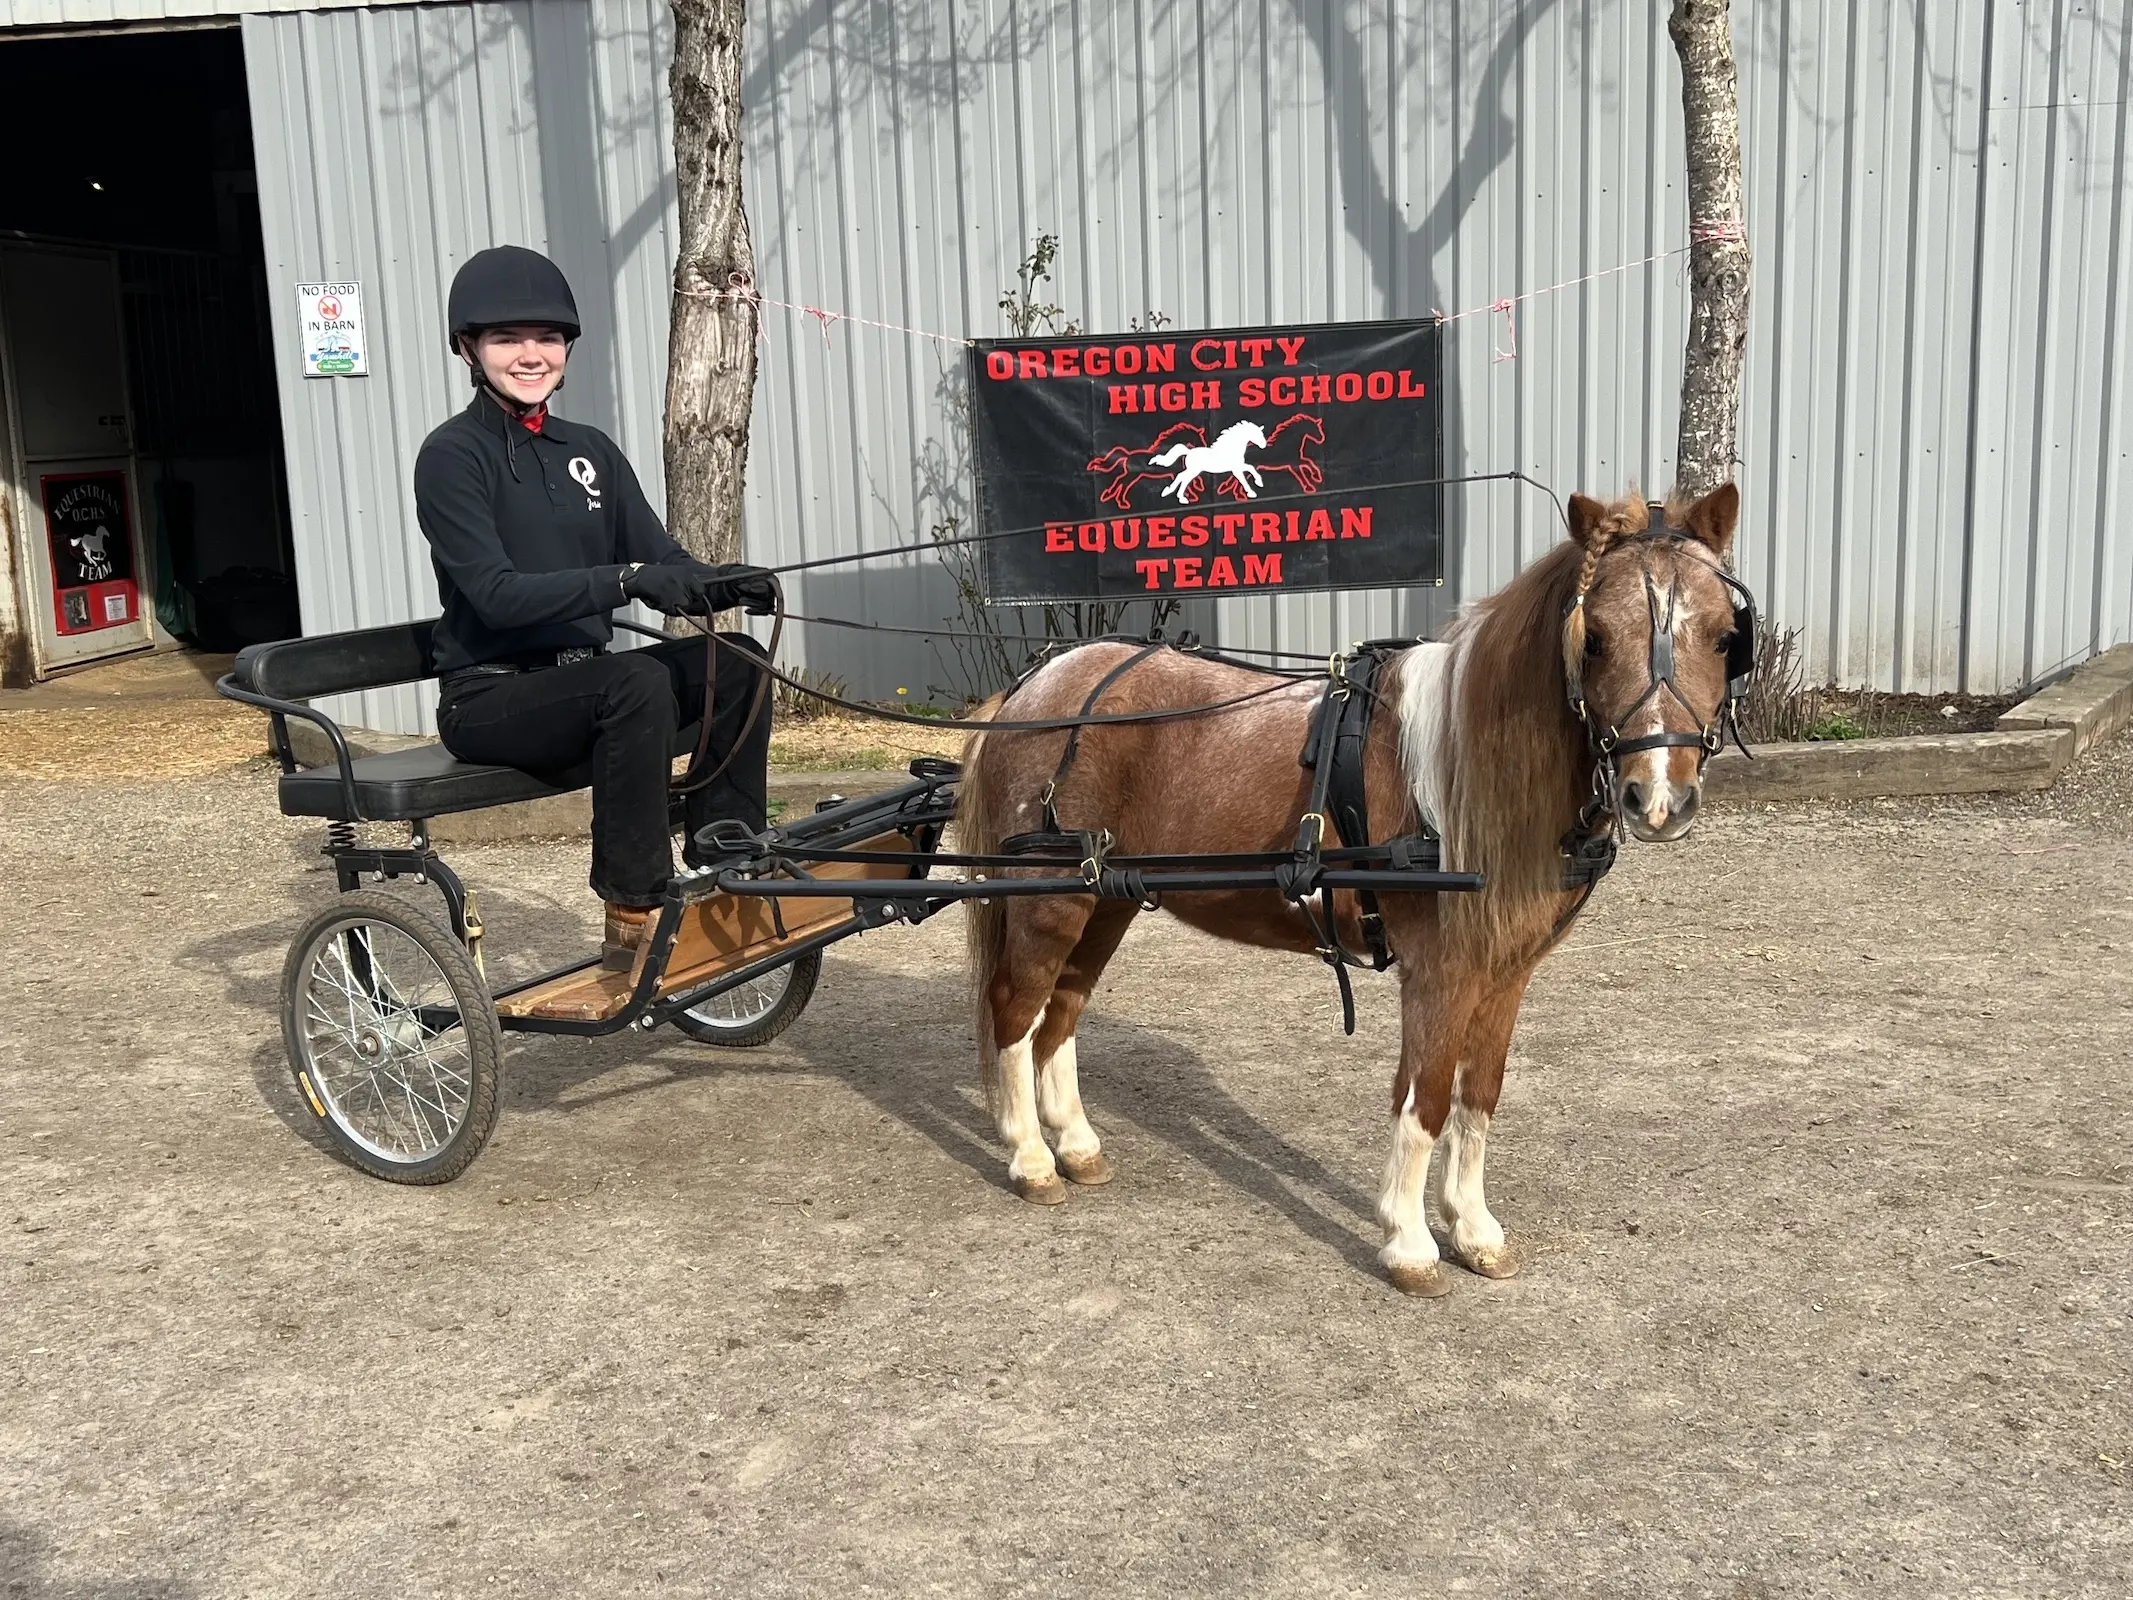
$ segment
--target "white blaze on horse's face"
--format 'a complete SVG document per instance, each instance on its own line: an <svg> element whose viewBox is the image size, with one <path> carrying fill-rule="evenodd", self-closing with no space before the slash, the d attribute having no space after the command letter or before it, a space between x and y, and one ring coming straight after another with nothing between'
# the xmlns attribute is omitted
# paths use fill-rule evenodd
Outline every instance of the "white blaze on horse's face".
<svg viewBox="0 0 2133 1600"><path fill-rule="evenodd" d="M1675 745L1634 752L1620 759L1618 798L1630 833L1645 842L1670 842L1684 836L1692 826L1700 803L1702 772L1698 750ZM1666 724L1682 722L1681 709L1662 689L1623 730L1626 739L1677 731ZM1663 615L1653 638L1662 650L1671 648L1677 660L1683 652L1679 617Z"/></svg>
<svg viewBox="0 0 2133 1600"><path fill-rule="evenodd" d="M1587 686L1593 716L1615 750L1616 803L1629 831L1640 840L1670 843L1691 830L1699 808L1707 743L1716 737L1726 688L1725 646L1732 617L1730 599L1708 557L1685 547L1654 549L1632 545L1611 557L1588 602Z"/></svg>

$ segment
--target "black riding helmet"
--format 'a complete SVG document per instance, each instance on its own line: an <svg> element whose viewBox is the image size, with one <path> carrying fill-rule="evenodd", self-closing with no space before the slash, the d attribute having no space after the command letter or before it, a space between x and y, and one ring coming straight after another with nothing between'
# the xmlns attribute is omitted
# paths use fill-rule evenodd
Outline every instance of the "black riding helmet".
<svg viewBox="0 0 2133 1600"><path fill-rule="evenodd" d="M458 356L460 336L476 334L486 328L519 325L543 325L558 328L567 340L575 341L582 331L571 287L561 270L545 256L523 247L504 245L480 251L465 262L454 276L448 298L448 346Z"/></svg>

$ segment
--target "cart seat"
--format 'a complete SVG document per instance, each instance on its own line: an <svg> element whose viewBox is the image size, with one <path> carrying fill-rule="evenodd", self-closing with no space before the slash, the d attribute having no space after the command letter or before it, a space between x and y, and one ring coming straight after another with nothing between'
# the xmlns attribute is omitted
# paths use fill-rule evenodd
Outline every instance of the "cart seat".
<svg viewBox="0 0 2133 1600"><path fill-rule="evenodd" d="M240 652L224 691L273 713L276 725L276 749L285 769L278 789L283 814L343 821L413 821L556 795L588 786L590 766L537 778L514 768L461 762L437 742L353 758L344 767L338 757L312 769L298 768L287 744L284 717L293 715L317 723L338 746L341 730L304 702L321 696L380 689L435 677L431 647L434 618L412 623L254 645ZM693 722L676 734L676 755L693 750L700 726Z"/></svg>
<svg viewBox="0 0 2133 1600"><path fill-rule="evenodd" d="M552 786L514 768L461 762L440 744L431 744L359 757L351 764L360 817L348 817L341 774L336 763L284 773L279 786L280 808L284 815L350 821L405 821L435 817L565 793L583 783Z"/></svg>

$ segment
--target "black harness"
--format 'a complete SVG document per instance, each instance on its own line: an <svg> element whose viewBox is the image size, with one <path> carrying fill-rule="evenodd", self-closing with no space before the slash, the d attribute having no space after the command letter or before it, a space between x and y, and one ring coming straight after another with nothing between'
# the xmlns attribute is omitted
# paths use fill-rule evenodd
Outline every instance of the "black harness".
<svg viewBox="0 0 2133 1600"><path fill-rule="evenodd" d="M1299 760L1314 776L1308 808L1300 823L1295 850L1300 869L1315 868L1329 821L1342 847L1361 848L1370 842L1364 751L1371 720L1382 698L1374 686L1389 655L1418 644L1414 639L1371 640L1329 663L1327 684L1314 713ZM1341 994L1344 1032L1354 1033L1355 1013L1348 968L1365 964L1341 944L1331 890L1321 886L1315 910L1307 896L1289 895L1313 926L1319 956L1333 969ZM1375 892L1365 888L1357 892L1360 925L1372 971L1383 971L1393 962ZM1441 859L1441 838L1423 821L1419 831L1384 843L1397 865Z"/></svg>
<svg viewBox="0 0 2133 1600"><path fill-rule="evenodd" d="M1317 952L1335 972L1341 994L1344 1031L1355 1030L1354 992L1346 968L1365 964L1341 944L1327 868L1381 868L1397 873L1438 871L1441 861L1441 841L1425 824L1419 833L1371 844L1363 754L1372 716L1381 698L1374 686L1389 655L1418 643L1411 638L1360 643L1350 655L1332 657L1299 760L1314 776L1309 800L1288 859L1272 863L1273 886L1301 910L1312 930ZM1104 879L1109 835L1067 830L1057 816L1056 801L1078 755L1082 723L1070 726L1059 764L1039 795L1041 830L1003 840L1002 850L1017 857L1069 848L1085 850L1084 869L1095 879ZM1136 646L1096 682L1083 701L1078 718L1089 718L1108 689L1159 649L1172 648L1218 660L1230 659L1204 648L1190 632L1173 641L1157 635L1117 640ZM1393 963L1374 889L1356 888L1369 966L1380 972ZM1138 894L1130 872L1105 889L1122 889L1149 910L1159 907L1159 896ZM1328 825L1339 841L1329 852ZM1275 670L1232 660L1261 673Z"/></svg>
<svg viewBox="0 0 2133 1600"><path fill-rule="evenodd" d="M1274 886L1307 918L1319 955L1334 971L1341 996L1344 1033L1356 1031L1350 966L1382 971L1394 962L1374 889L1355 887L1367 958L1348 951L1340 940L1332 886L1327 880L1329 826L1340 842L1330 859L1342 865L1433 873L1441 867L1441 838L1424 820L1416 833L1371 845L1364 755L1370 723L1382 698L1374 687L1388 658L1422 640L1371 640L1332 660L1298 760L1314 777L1289 860L1273 865ZM1729 733L1746 756L1736 718L1755 660L1753 596L1745 585L1721 569L1712 569L1737 600L1727 652L1727 693L1714 720L1693 732L1664 730L1624 740L1616 723L1603 729L1589 710L1576 662L1565 661L1569 707L1586 729L1593 760L1593 792L1562 841L1565 889L1582 891L1550 933L1550 945L1568 929L1616 858L1622 824L1618 799L1620 757L1652 749L1694 746L1700 770ZM1137 873L1108 866L1110 837L1063 829L1054 804L1078 754L1082 723L1076 719L1052 777L1040 792L1041 830L1004 840L1002 850L1017 859L1065 848L1085 851L1084 874L1101 894L1136 899L1147 909L1157 909L1160 896L1144 893ZM1664 692L1695 716L1677 682L1673 631L1678 594L1672 586L1662 600L1647 566L1643 576L1651 629L1648 685L1620 719L1625 722ZM1089 719L1106 690L1157 650L1175 648L1223 660L1188 634L1173 642L1158 634L1116 641L1137 646L1091 687L1079 715ZM1684 543L1694 536L1665 524L1663 508L1652 506L1650 528L1639 541ZM1566 608L1565 625L1587 599L1581 589Z"/></svg>

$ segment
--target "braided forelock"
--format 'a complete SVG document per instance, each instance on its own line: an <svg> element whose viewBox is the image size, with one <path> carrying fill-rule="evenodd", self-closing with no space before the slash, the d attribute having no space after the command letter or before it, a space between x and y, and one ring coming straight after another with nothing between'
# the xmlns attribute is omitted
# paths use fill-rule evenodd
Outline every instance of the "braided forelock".
<svg viewBox="0 0 2133 1600"><path fill-rule="evenodd" d="M1585 599L1596 579L1598 563L1612 548L1649 528L1649 511L1641 495L1632 495L1614 503L1592 532L1579 567L1574 598L1563 629L1564 667L1568 683L1581 684L1587 637L1587 619Z"/></svg>

